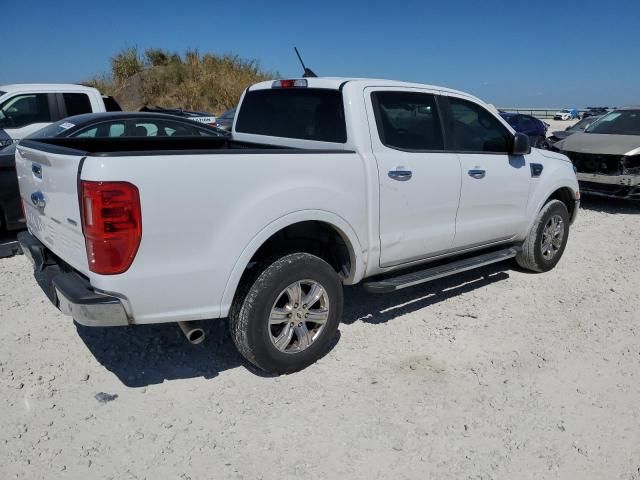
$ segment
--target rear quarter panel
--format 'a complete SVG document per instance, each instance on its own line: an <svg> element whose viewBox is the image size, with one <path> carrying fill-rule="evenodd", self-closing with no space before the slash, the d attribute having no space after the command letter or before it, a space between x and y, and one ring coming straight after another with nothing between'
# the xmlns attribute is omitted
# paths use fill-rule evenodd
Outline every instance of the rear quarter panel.
<svg viewBox="0 0 640 480"><path fill-rule="evenodd" d="M80 176L84 180L128 181L136 185L140 191L142 216L142 238L140 248L130 269L121 275L107 276L90 274L91 285L105 291L122 294L128 298L130 311L137 324L219 317L227 314L234 287L233 282L246 265L246 261L261 244L260 237L268 235L271 229L307 219L332 219L341 224L362 254L368 248L365 179L361 157L354 153L299 153L279 154L213 153L207 154L87 157Z"/></svg>

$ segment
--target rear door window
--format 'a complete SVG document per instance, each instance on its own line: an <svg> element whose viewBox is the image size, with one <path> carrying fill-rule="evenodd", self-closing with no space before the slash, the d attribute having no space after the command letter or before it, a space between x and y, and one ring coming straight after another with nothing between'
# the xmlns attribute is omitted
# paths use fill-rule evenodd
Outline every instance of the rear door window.
<svg viewBox="0 0 640 480"><path fill-rule="evenodd" d="M123 136L125 131L125 121L113 121L111 122L104 122L80 131L72 136L82 138L114 138Z"/></svg>
<svg viewBox="0 0 640 480"><path fill-rule="evenodd" d="M442 128L436 102L434 95L423 93L383 91L385 92L373 92L372 97L378 132L381 142L388 147L402 150L419 151L442 151L444 147Z"/></svg>
<svg viewBox="0 0 640 480"><path fill-rule="evenodd" d="M466 152L479 152L508 153L512 134L488 111L476 103L454 97L449 97L450 110L452 119L452 130L453 136L454 150Z"/></svg>
<svg viewBox="0 0 640 480"><path fill-rule="evenodd" d="M11 97L0 104L0 127L5 129L18 128L37 123L47 123L52 121L52 118L47 94L38 94L22 94Z"/></svg>
<svg viewBox="0 0 640 480"><path fill-rule="evenodd" d="M342 97L341 92L337 90L306 88L276 88L247 92L239 111L236 126L236 132L287 138L337 143L345 143L347 139Z"/></svg>
<svg viewBox="0 0 640 480"><path fill-rule="evenodd" d="M218 136L217 132L207 130L196 125L192 125L186 122L182 122L162 119L145 119L143 120L134 120L131 136L140 137L185 137Z"/></svg>
<svg viewBox="0 0 640 480"><path fill-rule="evenodd" d="M81 93L62 93L66 110L67 116L73 116L86 113L91 113L92 109L89 97L87 94Z"/></svg>

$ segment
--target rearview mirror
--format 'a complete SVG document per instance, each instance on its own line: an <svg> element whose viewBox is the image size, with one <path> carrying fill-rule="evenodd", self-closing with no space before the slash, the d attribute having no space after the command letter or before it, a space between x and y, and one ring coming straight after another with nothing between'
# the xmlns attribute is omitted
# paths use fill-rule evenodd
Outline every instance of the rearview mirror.
<svg viewBox="0 0 640 480"><path fill-rule="evenodd" d="M513 140L511 155L525 155L530 153L531 151L530 141L528 136L521 133L516 133Z"/></svg>

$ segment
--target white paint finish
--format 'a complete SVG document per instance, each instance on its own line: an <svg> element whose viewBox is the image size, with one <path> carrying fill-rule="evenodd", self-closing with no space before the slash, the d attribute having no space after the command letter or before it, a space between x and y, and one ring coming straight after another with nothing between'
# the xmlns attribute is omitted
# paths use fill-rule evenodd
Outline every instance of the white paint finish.
<svg viewBox="0 0 640 480"><path fill-rule="evenodd" d="M367 116L370 123L371 144L379 172L379 222L380 252L379 263L381 267L393 266L423 258L428 255L448 250L451 246L455 235L455 221L460 195L461 172L460 161L455 153L435 152L415 152L403 151L386 146L380 141L371 99L371 93L386 91L422 93L434 95L439 92L427 89L380 87L364 89L364 97L367 108ZM412 175L409 180L402 181L390 178L389 173L398 170L410 171Z"/></svg>
<svg viewBox="0 0 640 480"><path fill-rule="evenodd" d="M357 154L220 154L163 155L103 158L87 157L82 172L82 180L127 180L138 187L141 198L143 236L139 250L131 268L123 274L112 276L90 274L91 285L106 291L121 292L128 298L137 323L216 317L227 311L220 308L229 279L237 275L236 264L258 234L280 219L297 212L323 212L327 218L337 217L358 241L357 261L361 262L368 243L367 236L366 201L361 159ZM298 220L319 218L319 213L297 215ZM180 166L179 171L198 173L184 176L176 176L176 165Z"/></svg>
<svg viewBox="0 0 640 480"><path fill-rule="evenodd" d="M517 156L484 153L480 154L458 153L462 168L462 188L458 213L456 220L456 237L453 243L453 248L461 248L472 245L513 238L519 233L526 222L525 214L529 195L529 186L532 180L529 162L529 155ZM485 170L485 178L474 178L468 174L472 170Z"/></svg>
<svg viewBox="0 0 640 480"><path fill-rule="evenodd" d="M399 268L404 261L417 263L430 256L446 254L454 247L464 248L497 236L523 237L546 198L559 187L579 188L571 165L564 156L533 150L521 169L508 164L507 156L479 156L453 153L415 154L388 149L380 144L366 88L407 89L449 94L456 91L383 80L310 79L310 86L342 87L348 136L346 144L338 144L236 134L237 139L280 145L322 149L352 150L358 153L274 153L256 154L220 152L207 154L145 155L114 157L87 157L80 176L86 180L127 181L137 185L141 196L143 234L140 249L128 272L110 277L87 272L85 245L78 231L50 224L59 237L68 237L73 250L62 251L56 243L51 248L80 271L87 273L93 286L126 299L125 306L136 323L152 323L226 316L239 280L250 258L271 235L293 223L309 220L325 221L339 231L350 248L353 268L345 283L358 283L362 278ZM53 183L47 183L45 192L68 218L79 212L73 163L80 160L46 155L53 171L67 172ZM17 158L23 197L34 188L29 162ZM408 182L397 182L388 178L387 171L399 165L411 168L415 176ZM466 169L479 164L487 170L489 182L479 183L466 175ZM530 162L544 164L542 177L530 179ZM457 227L455 217L459 197L463 199ZM464 95L465 99L487 106L473 97ZM508 130L513 131L499 116L495 116Z"/></svg>
<svg viewBox="0 0 640 480"><path fill-rule="evenodd" d="M73 155L66 155L47 153L20 146L16 150L16 169L20 186L20 192L25 208L28 229L35 235L53 252L83 274L88 275L88 264L84 238L81 228L80 211L77 188L77 174L81 157ZM31 195L37 192L42 192L46 203L44 208L37 208L32 204ZM42 178L37 178L31 169L34 164L41 167Z"/></svg>

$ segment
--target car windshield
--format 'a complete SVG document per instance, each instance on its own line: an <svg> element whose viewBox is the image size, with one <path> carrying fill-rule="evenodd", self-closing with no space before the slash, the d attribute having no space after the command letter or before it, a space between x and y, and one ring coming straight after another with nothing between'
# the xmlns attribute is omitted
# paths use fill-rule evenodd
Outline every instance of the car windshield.
<svg viewBox="0 0 640 480"><path fill-rule="evenodd" d="M593 124L600 118L598 117L589 117L579 121L575 124L570 127L567 128L567 130L574 131L582 131L584 130L592 124Z"/></svg>
<svg viewBox="0 0 640 480"><path fill-rule="evenodd" d="M626 135L640 135L640 109L636 110L621 110L612 112L602 117L595 123L590 126L584 131L588 133Z"/></svg>

